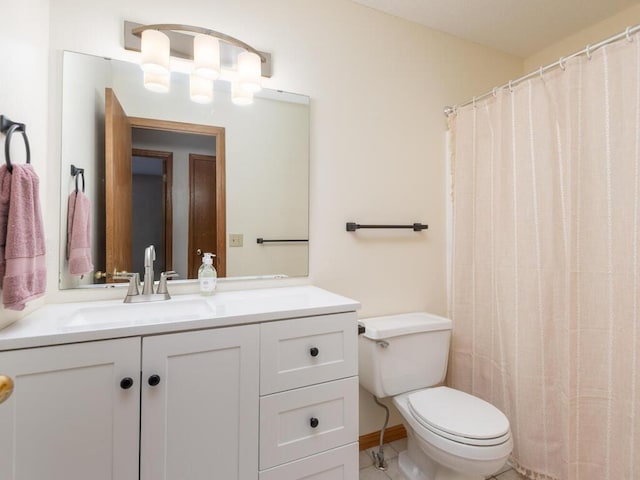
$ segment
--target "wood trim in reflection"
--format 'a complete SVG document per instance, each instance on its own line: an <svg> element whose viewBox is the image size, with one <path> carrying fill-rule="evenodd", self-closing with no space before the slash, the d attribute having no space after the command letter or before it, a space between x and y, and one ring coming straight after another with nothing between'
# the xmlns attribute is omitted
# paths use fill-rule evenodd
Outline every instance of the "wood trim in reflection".
<svg viewBox="0 0 640 480"><path fill-rule="evenodd" d="M154 130L166 131L213 136L224 135L224 127L178 122L137 117L128 117L132 127ZM219 152L217 151L215 156L219 157Z"/></svg>

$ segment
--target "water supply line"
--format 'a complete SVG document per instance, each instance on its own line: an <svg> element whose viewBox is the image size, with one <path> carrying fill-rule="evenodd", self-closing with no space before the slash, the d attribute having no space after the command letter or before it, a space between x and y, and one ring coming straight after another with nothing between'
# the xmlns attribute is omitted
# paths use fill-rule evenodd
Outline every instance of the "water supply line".
<svg viewBox="0 0 640 480"><path fill-rule="evenodd" d="M386 429L388 425L389 417L390 412L388 407L381 403L375 395L373 395L374 402L385 410L385 420L382 428L380 432L380 441L378 451L373 450L371 453L373 460L375 468L382 471L387 471L387 463L384 458L384 436Z"/></svg>

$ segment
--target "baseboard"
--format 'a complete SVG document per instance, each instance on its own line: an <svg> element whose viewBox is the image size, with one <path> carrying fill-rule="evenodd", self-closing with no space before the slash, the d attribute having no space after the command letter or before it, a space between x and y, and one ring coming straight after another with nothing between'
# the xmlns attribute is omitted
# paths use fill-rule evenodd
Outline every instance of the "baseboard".
<svg viewBox="0 0 640 480"><path fill-rule="evenodd" d="M380 431L379 431L359 436L359 447L360 451L370 448L379 446L380 438ZM385 430L384 443L387 443L401 439L407 436L405 428L402 424L389 427Z"/></svg>

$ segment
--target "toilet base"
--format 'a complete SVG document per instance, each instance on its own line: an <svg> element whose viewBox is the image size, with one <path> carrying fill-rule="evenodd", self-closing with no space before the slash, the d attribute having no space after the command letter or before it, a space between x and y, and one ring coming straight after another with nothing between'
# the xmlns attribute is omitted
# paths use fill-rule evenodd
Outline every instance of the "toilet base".
<svg viewBox="0 0 640 480"><path fill-rule="evenodd" d="M401 451L398 457L398 465L400 470L407 480L429 480L424 474L417 466L409 456L407 451Z"/></svg>
<svg viewBox="0 0 640 480"><path fill-rule="evenodd" d="M416 442L414 436L414 432L408 429L407 450L400 452L398 459L399 468L407 480L484 480L484 475L471 475L452 470L436 462L432 459L424 454L420 447Z"/></svg>

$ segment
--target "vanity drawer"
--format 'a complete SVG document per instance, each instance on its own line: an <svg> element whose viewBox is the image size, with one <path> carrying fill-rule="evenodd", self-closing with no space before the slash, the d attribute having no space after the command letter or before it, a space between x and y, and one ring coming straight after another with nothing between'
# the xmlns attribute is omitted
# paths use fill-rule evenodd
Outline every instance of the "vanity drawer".
<svg viewBox="0 0 640 480"><path fill-rule="evenodd" d="M321 452L356 441L358 434L358 377L345 379L267 396L260 398L260 469L266 469L310 455Z"/></svg>
<svg viewBox="0 0 640 480"><path fill-rule="evenodd" d="M358 478L358 443L354 443L338 448L270 469L259 472L259 480L354 480Z"/></svg>
<svg viewBox="0 0 640 480"><path fill-rule="evenodd" d="M261 324L261 368L260 389L261 395L279 392L299 387L357 375L357 318L355 312L345 313Z"/></svg>

